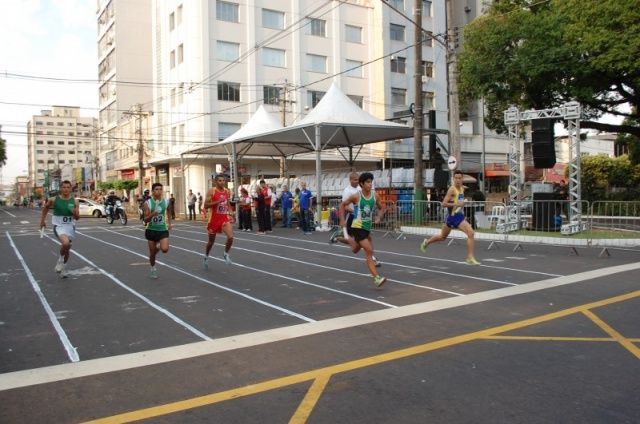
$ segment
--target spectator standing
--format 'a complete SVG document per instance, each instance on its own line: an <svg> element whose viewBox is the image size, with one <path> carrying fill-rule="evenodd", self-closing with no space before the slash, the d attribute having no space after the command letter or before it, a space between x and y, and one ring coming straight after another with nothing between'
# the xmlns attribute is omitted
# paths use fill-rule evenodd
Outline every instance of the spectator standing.
<svg viewBox="0 0 640 424"><path fill-rule="evenodd" d="M276 187L273 185L270 186L271 200L271 223L272 227L275 226L276 222L276 216L275 212L278 206L278 201L279 199L277 195Z"/></svg>
<svg viewBox="0 0 640 424"><path fill-rule="evenodd" d="M288 185L282 185L282 192L280 196L282 215L282 227L289 228L291 227L291 213L293 205L293 195L289 190Z"/></svg>
<svg viewBox="0 0 640 424"><path fill-rule="evenodd" d="M307 189L306 182L300 182L299 205L299 217L300 227L303 231L305 235L311 234L311 226L309 220L309 212L311 204L312 195L311 191Z"/></svg>
<svg viewBox="0 0 640 424"><path fill-rule="evenodd" d="M197 213L202 214L205 220L206 220L207 216L207 213L206 208L203 207L203 197L199 191L197 194Z"/></svg>
<svg viewBox="0 0 640 424"><path fill-rule="evenodd" d="M255 202L256 214L258 225L258 230L257 234L264 235L266 231L266 228L264 220L265 212L265 197L264 192L261 187L265 180L261 180L260 185L256 188L255 197Z"/></svg>
<svg viewBox="0 0 640 424"><path fill-rule="evenodd" d="M252 231L251 208L251 199L248 192L245 188L241 188L241 192L239 202L240 207L239 210L240 216L239 223L240 221L239 228L240 230L249 232Z"/></svg>
<svg viewBox="0 0 640 424"><path fill-rule="evenodd" d="M168 207L172 222L174 219L175 221L175 198L173 194L173 193L170 194L169 203L169 207Z"/></svg>
<svg viewBox="0 0 640 424"><path fill-rule="evenodd" d="M194 220L196 219L195 210L197 198L195 194L193 193L191 189L190 189L187 196L187 202L188 208L189 220Z"/></svg>
<svg viewBox="0 0 640 424"><path fill-rule="evenodd" d="M263 212L263 219L264 227L266 232L272 232L271 211L272 198L272 194L271 190L264 180L261 180L260 185L261 189L263 193L265 206Z"/></svg>

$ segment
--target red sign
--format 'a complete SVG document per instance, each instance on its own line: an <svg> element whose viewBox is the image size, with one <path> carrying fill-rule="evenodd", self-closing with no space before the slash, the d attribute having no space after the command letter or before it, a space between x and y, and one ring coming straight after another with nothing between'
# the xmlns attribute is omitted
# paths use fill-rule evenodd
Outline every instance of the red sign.
<svg viewBox="0 0 640 424"><path fill-rule="evenodd" d="M129 170L122 170L120 171L121 177L121 179L126 180L134 180L135 178L135 170L131 169L127 169Z"/></svg>

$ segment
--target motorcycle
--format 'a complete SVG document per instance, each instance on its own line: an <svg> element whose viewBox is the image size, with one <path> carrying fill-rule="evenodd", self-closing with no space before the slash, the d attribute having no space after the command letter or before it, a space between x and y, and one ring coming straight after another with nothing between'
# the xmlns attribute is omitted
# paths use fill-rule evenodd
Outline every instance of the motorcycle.
<svg viewBox="0 0 640 424"><path fill-rule="evenodd" d="M106 219L109 224L112 224L115 220L119 219L123 225L127 225L127 216L121 201L117 200L115 205L108 205L107 210Z"/></svg>

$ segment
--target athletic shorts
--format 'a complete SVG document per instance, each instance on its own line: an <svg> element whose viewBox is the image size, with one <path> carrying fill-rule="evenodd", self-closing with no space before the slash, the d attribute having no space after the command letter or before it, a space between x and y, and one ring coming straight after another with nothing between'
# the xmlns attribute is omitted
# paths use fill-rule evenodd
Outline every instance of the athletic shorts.
<svg viewBox="0 0 640 424"><path fill-rule="evenodd" d="M213 219L210 220L207 226L207 232L210 234L215 234L220 233L222 232L222 228L226 223L230 222L229 218L225 214L222 218L218 218L218 217L214 215Z"/></svg>
<svg viewBox="0 0 640 424"><path fill-rule="evenodd" d="M356 242L359 242L363 240L368 238L370 231L359 228L353 228L349 227L347 230L348 234L352 237L353 237Z"/></svg>
<svg viewBox="0 0 640 424"><path fill-rule="evenodd" d="M151 230L147 229L146 231L145 229L145 238L149 241L156 242L156 243L161 241L161 240L169 237L169 232L165 230L166 231L161 231Z"/></svg>
<svg viewBox="0 0 640 424"><path fill-rule="evenodd" d="M65 224L61 225L54 225L53 228L54 235L58 238L62 235L68 236L67 237L72 241L75 237L75 225L73 224Z"/></svg>
<svg viewBox="0 0 640 424"><path fill-rule="evenodd" d="M456 228L464 221L465 217L463 213L458 213L447 217L446 221L446 225L450 228L454 229Z"/></svg>

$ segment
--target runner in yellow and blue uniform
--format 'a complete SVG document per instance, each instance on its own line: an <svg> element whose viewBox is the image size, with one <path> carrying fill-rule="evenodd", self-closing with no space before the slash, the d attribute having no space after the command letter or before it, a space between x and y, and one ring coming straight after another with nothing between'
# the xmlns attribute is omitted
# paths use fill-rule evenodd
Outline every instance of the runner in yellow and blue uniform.
<svg viewBox="0 0 640 424"><path fill-rule="evenodd" d="M362 249L365 251L367 266L374 279L374 283L378 288L386 282L386 278L378 274L376 268L373 246L370 238L370 234L372 223L379 223L381 218L384 214L385 210L384 204L380 201L372 187L373 183L373 174L366 172L360 175L358 179L361 191L353 194L348 197L341 202L339 210L340 225L346 234L344 238L351 247L353 253L357 253ZM348 226L345 211L351 205L355 205L353 213L353 218L350 227ZM377 215L373 216L377 207Z"/></svg>
<svg viewBox="0 0 640 424"><path fill-rule="evenodd" d="M54 197L49 198L42 211L40 226L42 232L46 225L46 219L49 209L53 209L53 216L52 221L54 234L61 243L59 258L55 267L55 271L63 278L67 277L66 265L69 259L72 241L75 236L75 223L79 218L79 202L71 194L72 186L70 181L66 180L61 182L59 193Z"/></svg>
<svg viewBox="0 0 640 424"><path fill-rule="evenodd" d="M466 262L470 265L481 265L474 257L474 232L471 226L465 219L463 210L465 202L464 193L464 189L462 185L463 173L459 170L454 171L454 183L449 189L443 200L442 204L447 210L447 214L445 223L442 228L440 234L435 235L428 239L425 238L420 247L421 250L424 254L430 244L445 240L449 235L452 229L458 229L467 235L467 255Z"/></svg>
<svg viewBox="0 0 640 424"><path fill-rule="evenodd" d="M145 202L143 207L144 221L146 225L145 237L148 241L149 253L149 260L151 267L150 274L150 278L157 279L157 271L155 265L156 259L156 255L159 250L166 254L169 249L169 230L171 230L171 217L166 213L168 204L166 199L163 198L163 187L161 183L154 183L152 186L152 194L150 199Z"/></svg>

